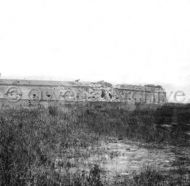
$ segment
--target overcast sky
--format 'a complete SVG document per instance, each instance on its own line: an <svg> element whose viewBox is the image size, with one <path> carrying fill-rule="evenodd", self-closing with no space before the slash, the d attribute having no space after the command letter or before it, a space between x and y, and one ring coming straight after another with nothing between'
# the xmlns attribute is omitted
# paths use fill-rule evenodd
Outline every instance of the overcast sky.
<svg viewBox="0 0 190 186"><path fill-rule="evenodd" d="M129 83L142 84L147 83L166 84L172 87L183 86L188 87L190 80L190 0L80 0L34 0L30 1L26 0L0 0L0 71L3 77L13 77L42 79L69 80L80 79L86 81L92 81L103 80L115 83Z"/></svg>

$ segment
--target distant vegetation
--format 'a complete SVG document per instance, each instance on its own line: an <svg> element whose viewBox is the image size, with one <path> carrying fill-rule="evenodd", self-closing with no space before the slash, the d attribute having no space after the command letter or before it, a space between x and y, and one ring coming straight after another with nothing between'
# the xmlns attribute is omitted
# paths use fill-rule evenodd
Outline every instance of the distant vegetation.
<svg viewBox="0 0 190 186"><path fill-rule="evenodd" d="M0 111L0 185L16 185L20 186L25 185L34 185L38 186L45 185L89 186L102 186L107 184L101 178L101 171L98 166L94 166L88 174L77 173L72 175L68 172L61 174L57 169L64 167L69 169L71 165L66 161L61 164L56 165L55 161L57 157L64 156L65 152L70 149L74 149L75 154L80 147L86 148L98 143L99 138L103 136L117 137L118 139L122 139L126 138L143 142L150 143L161 144L184 145L188 143L188 139L184 132L186 129L186 124L190 122L190 105L166 105L156 110L147 109L131 111L127 111L123 109L113 108L108 108L102 105L83 107L77 105L73 107L69 107L64 111L57 107L51 106L47 109L22 109L18 110L12 109ZM133 179L126 180L119 185L152 185L157 185L163 183L170 185L172 179L167 183L162 181L167 180L159 173L151 169L147 169L140 175L134 175ZM171 128L164 128L162 124L176 125Z"/></svg>

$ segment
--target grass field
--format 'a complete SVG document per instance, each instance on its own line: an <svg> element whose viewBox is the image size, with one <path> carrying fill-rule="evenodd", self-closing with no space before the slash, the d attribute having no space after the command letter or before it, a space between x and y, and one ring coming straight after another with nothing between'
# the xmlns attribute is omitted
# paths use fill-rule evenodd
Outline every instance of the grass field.
<svg viewBox="0 0 190 186"><path fill-rule="evenodd" d="M121 186L128 185L188 185L190 182L190 171L183 165L190 165L188 158L180 157L176 158L175 164L176 169L165 172L160 171L153 167L145 166L139 174L135 172L129 177L122 176L122 179L115 179L115 182L109 183L99 165L93 164L88 171L79 169L74 171L72 161L68 161L71 157L75 160L79 157L88 157L89 153L93 153L93 147L97 147L103 141L109 141L109 139L123 140L128 139L132 141L144 144L149 148L155 146L159 148L166 145L171 145L174 149L181 148L189 148L189 137L188 133L190 120L190 105L174 105L170 104L157 109L148 109L129 111L123 109L113 108L108 108L103 105L96 107L89 106L82 109L78 106L72 107L64 111L57 107L51 106L47 109L22 109L18 110L14 109L4 110L0 111L0 185L40 185L86 186L121 185Z"/></svg>

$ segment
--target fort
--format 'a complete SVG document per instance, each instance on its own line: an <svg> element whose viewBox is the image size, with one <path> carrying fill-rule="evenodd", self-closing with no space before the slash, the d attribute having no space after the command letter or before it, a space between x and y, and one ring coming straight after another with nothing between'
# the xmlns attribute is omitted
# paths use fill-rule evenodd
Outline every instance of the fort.
<svg viewBox="0 0 190 186"><path fill-rule="evenodd" d="M127 105L144 104L150 104L161 105L166 103L166 93L164 89L159 85L129 85L125 84L113 85L104 81L94 82L67 81L50 81L30 80L0 79L0 108L14 106L18 107L19 106L29 107L35 105L40 105L47 106L52 103L57 103L84 102L100 102L119 103Z"/></svg>

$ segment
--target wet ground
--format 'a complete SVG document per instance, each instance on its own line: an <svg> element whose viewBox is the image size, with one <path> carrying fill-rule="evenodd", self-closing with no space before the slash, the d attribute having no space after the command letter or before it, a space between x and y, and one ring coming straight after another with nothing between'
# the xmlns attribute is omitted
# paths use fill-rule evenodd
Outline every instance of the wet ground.
<svg viewBox="0 0 190 186"><path fill-rule="evenodd" d="M189 158L190 152L190 148L182 148L170 146L165 146L161 148L147 148L140 144L131 141L125 140L121 140L123 141L107 142L108 143L103 142L98 148L96 152L92 153L90 157L83 159L83 163L84 163L88 166L92 164L98 164L106 173L107 177L113 177L119 175L126 175L130 176L133 172L140 173L142 169L148 166L153 168L159 171L165 172L177 168L175 167L179 165L175 162L183 161L183 164L186 160L186 167L190 169L190 163Z"/></svg>
<svg viewBox="0 0 190 186"><path fill-rule="evenodd" d="M73 154L71 149L69 150L69 154L64 161L69 162L69 167L68 172L74 173L79 170L88 172L93 165L99 165L105 176L108 180L114 178L118 176L126 176L130 177L134 172L139 173L146 167L151 167L159 171L171 174L172 171L176 172L175 171L182 167L189 171L188 176L190 176L190 145L183 146L161 145L145 144L138 142L132 141L127 139L119 140L115 138L110 138L105 140L101 140L98 144L92 147L84 148L79 148L77 153L73 150ZM183 134L189 136L189 141L190 139L189 131L187 131ZM62 172L65 173L65 170L62 169ZM63 161L63 159L59 160L57 161Z"/></svg>
<svg viewBox="0 0 190 186"><path fill-rule="evenodd" d="M69 162L70 167L69 168L69 172L73 173L79 170L84 171L84 170L88 172L93 165L98 165L104 173L107 179L111 179L118 176L126 176L130 177L134 172L139 173L146 167L151 167L159 171L166 172L170 171L175 170L182 165L186 168L190 170L190 147L177 147L173 146L165 145L161 147L147 147L147 144L144 144L128 140L123 140L109 139L107 142L103 141L98 145L94 147L90 147L85 149L80 149L79 153L69 157L66 161ZM66 171L62 169L63 173Z"/></svg>

